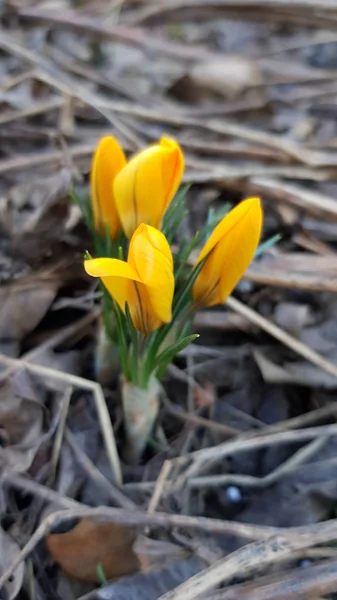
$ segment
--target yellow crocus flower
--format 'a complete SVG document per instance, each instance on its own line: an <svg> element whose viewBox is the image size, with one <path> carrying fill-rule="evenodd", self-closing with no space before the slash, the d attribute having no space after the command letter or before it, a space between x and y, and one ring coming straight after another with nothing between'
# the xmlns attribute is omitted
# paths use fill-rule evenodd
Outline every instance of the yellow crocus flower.
<svg viewBox="0 0 337 600"><path fill-rule="evenodd" d="M227 214L217 226L204 246L197 260L196 265L206 258L204 264L193 286L192 292L194 301L201 306L210 306L223 303L237 284L253 258L259 242L263 217L261 204L259 198L250 198L245 200Z"/></svg>
<svg viewBox="0 0 337 600"><path fill-rule="evenodd" d="M131 239L129 249L127 262L118 259L106 258L101 258L86 260L84 264L86 272L93 277L99 277L111 295L116 301L124 313L126 302L129 307L131 318L136 329L144 333L149 333L155 330L165 323L170 323L172 316L172 304L174 289L173 263L171 249L163 233L149 225L141 224L136 230Z"/></svg>
<svg viewBox="0 0 337 600"><path fill-rule="evenodd" d="M113 183L116 176L126 164L126 158L123 150L116 139L111 136L106 136L100 141L93 158L90 182L91 186L91 194L94 223L96 229L100 234L104 235L105 231L105 224L107 224L112 240L116 239L121 229L121 224L116 205L113 189Z"/></svg>
<svg viewBox="0 0 337 600"><path fill-rule="evenodd" d="M160 142L140 152L132 158L124 168L119 172L114 181L114 193L118 212L125 233L129 240L139 224L144 223L160 228L162 219L181 182L184 166L184 159L182 151L178 143L168 138L163 137Z"/></svg>

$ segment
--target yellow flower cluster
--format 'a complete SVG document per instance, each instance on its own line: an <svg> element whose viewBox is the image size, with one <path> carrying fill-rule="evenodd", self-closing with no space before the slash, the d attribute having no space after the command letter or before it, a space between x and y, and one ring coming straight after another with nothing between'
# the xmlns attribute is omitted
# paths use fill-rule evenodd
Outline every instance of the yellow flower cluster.
<svg viewBox="0 0 337 600"><path fill-rule="evenodd" d="M173 140L164 137L158 143L138 153L128 163L121 147L113 137L106 137L101 140L94 157L91 174L91 192L94 223L98 232L104 233L106 225L114 241L122 229L130 241L127 261L110 258L98 258L85 261L85 269L89 275L100 278L123 312L127 302L135 329L148 334L172 320L172 304L175 284L171 249L164 235L160 230L162 219L181 182L184 168L184 159L181 147ZM259 242L262 224L262 210L259 198L249 198L242 202L224 217L214 230L201 251L195 265L204 262L192 288L193 300L197 306L210 306L224 302L244 273L253 257Z"/></svg>
<svg viewBox="0 0 337 600"><path fill-rule="evenodd" d="M138 226L144 223L160 229L161 221L181 182L184 168L184 158L180 147L174 140L163 137L158 144L153 145L135 155L128 163L121 147L114 137L106 137L101 140L94 156L91 174L91 191L95 226L98 231L104 233L105 222L108 225L111 237L114 241L122 228L126 235L130 239Z"/></svg>

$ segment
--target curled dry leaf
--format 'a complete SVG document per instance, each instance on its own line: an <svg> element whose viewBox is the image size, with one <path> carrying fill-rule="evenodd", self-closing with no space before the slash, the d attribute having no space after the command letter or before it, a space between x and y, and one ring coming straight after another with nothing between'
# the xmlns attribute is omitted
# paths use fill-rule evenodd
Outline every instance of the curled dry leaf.
<svg viewBox="0 0 337 600"><path fill-rule="evenodd" d="M18 472L24 472L30 467L42 439L43 431L43 406L40 402L37 392L27 372L18 370L13 377L0 384L0 431L1 441L0 466Z"/></svg>
<svg viewBox="0 0 337 600"><path fill-rule="evenodd" d="M0 530L0 575L16 560L20 552L20 548L14 539L6 531L5 533L1 527ZM1 594L1 598L5 598L8 600L14 600L19 593L22 585L24 573L24 563L21 562L14 572L11 578L7 583L5 587L7 593L3 597Z"/></svg>
<svg viewBox="0 0 337 600"><path fill-rule="evenodd" d="M111 523L100 523L87 519L82 519L74 529L66 533L60 534L50 534L47 538L47 545L50 553L56 563L71 577L82 581L99 582L98 567L100 567L106 579L112 579L134 573L139 570L139 562L132 548L134 537L134 529Z"/></svg>
<svg viewBox="0 0 337 600"><path fill-rule="evenodd" d="M29 276L2 286L0 290L0 348L5 345L6 350L10 349L12 354L17 356L19 351L19 345L22 339L35 328L42 319L55 298L60 282L58 275L49 275L41 273L36 275Z"/></svg>

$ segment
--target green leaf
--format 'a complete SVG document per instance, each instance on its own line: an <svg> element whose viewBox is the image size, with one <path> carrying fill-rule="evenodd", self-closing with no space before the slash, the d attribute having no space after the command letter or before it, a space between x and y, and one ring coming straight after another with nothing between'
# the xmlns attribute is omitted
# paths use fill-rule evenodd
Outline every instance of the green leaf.
<svg viewBox="0 0 337 600"><path fill-rule="evenodd" d="M177 294L174 299L173 308L172 323L177 320L179 314L183 312L190 300L192 287L202 268L207 258L206 256L196 267L192 268L189 275L185 281L182 286L181 292Z"/></svg>
<svg viewBox="0 0 337 600"><path fill-rule="evenodd" d="M102 586L107 584L108 582L105 576L103 568L101 563L98 563L96 566L96 571L97 577L99 581Z"/></svg>
<svg viewBox="0 0 337 600"><path fill-rule="evenodd" d="M199 337L199 334L192 334L178 341L174 344L165 350L156 358L154 368L157 368L157 372L156 377L160 380L164 373L167 367L172 361L177 353L181 352L185 348L195 340Z"/></svg>
<svg viewBox="0 0 337 600"><path fill-rule="evenodd" d="M70 197L75 204L79 206L85 221L89 229L92 230L93 228L93 218L91 202L90 197L88 193L82 194L81 195L75 190L70 191Z"/></svg>
<svg viewBox="0 0 337 600"><path fill-rule="evenodd" d="M130 352L131 350L130 367L130 373L131 381L134 385L138 385L139 365L139 332L135 328L133 324L128 303L126 303L125 308L125 314L126 328L131 338L131 345Z"/></svg>
<svg viewBox="0 0 337 600"><path fill-rule="evenodd" d="M189 245L184 245L179 257L179 262L177 258L175 264L176 268L175 277L176 282L178 282L182 275L184 270L187 265L188 260L191 253L197 245L199 237L199 233L197 232Z"/></svg>
<svg viewBox="0 0 337 600"><path fill-rule="evenodd" d="M116 301L112 299L113 310L115 314L116 318L116 327L117 343L120 353L120 357L122 369L123 373L127 379L130 379L130 370L128 360L128 351L126 319L125 316L118 305Z"/></svg>
<svg viewBox="0 0 337 600"><path fill-rule="evenodd" d="M227 214L231 210L232 206L230 203L225 203L220 209L216 210L211 207L209 210L206 223L204 227L200 230L199 236L198 243L205 243L214 229Z"/></svg>
<svg viewBox="0 0 337 600"><path fill-rule="evenodd" d="M168 208L165 214L163 219L162 230L166 237L169 243L171 244L175 233L177 228L186 215L187 213L185 206L185 197L190 185L185 185L179 189L175 197Z"/></svg>
<svg viewBox="0 0 337 600"><path fill-rule="evenodd" d="M108 257L114 257L114 244L111 238L111 236L108 224L105 220L104 225L105 240L104 238L105 244L105 256Z"/></svg>
<svg viewBox="0 0 337 600"><path fill-rule="evenodd" d="M259 256L265 251L274 245L281 240L283 236L282 235L278 233L273 236L258 246L258 247L255 253L254 258L258 257Z"/></svg>

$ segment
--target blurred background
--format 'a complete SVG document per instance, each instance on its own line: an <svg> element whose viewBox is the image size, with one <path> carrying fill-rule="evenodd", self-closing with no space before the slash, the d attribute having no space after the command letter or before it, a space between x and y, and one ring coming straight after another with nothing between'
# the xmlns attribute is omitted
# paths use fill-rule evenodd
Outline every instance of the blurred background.
<svg viewBox="0 0 337 600"><path fill-rule="evenodd" d="M316 526L337 514L337 403L337 0L45 0L1 0L0 5L0 431L0 465L3 477L1 546L0 575L21 556L3 598L38 599L156 599L247 543L268 537L266 527ZM180 354L164 381L166 397L161 410L162 444L149 447L140 466L122 464L124 485L117 489L104 442L112 433L102 412L102 398L91 380L101 382L119 450L123 449L123 420L116 383L109 380L109 371L95 369L99 315L98 291L83 271L83 252L90 249L90 239L77 206L71 199L71 190L86 193L93 152L101 136L114 134L129 155L166 135L178 140L185 152L188 216L176 232L176 245L204 224L209 208L231 207L246 196L261 196L265 213L263 241L278 238L253 262L228 305L201 311L194 320L199 342ZM287 563L277 562L257 575L253 583L244 584L243 567L232 570L227 581L202 580L208 590L224 583L216 598L320 598L337 591L337 552L329 537L318 540L309 528L306 542L289 550ZM121 507L137 514L131 524L109 516L103 526L89 519L76 520L35 540L25 563L19 552L45 517L57 509L84 506ZM171 515L215 518L247 526L242 535L224 525L221 531L182 529L143 529L145 512ZM175 488L181 465L186 466L202 448L200 472L184 477ZM192 597L186 588L164 598L177 600ZM114 582L96 592L92 589L112 578ZM206 448L215 449L211 464Z"/></svg>

